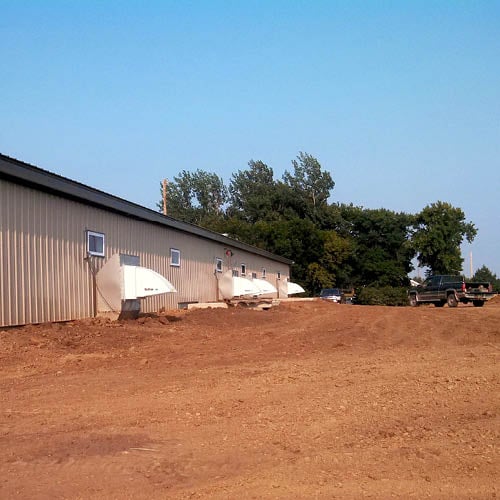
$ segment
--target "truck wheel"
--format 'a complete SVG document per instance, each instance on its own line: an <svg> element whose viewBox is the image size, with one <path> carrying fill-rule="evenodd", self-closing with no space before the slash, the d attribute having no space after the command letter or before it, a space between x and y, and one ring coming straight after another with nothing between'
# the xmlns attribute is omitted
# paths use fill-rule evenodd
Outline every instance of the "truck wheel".
<svg viewBox="0 0 500 500"><path fill-rule="evenodd" d="M456 296L453 294L449 294L447 298L447 303L449 307L456 307L458 306L458 302Z"/></svg>
<svg viewBox="0 0 500 500"><path fill-rule="evenodd" d="M418 306L418 303L417 298L415 294L413 294L409 296L409 302L410 306L414 307Z"/></svg>
<svg viewBox="0 0 500 500"><path fill-rule="evenodd" d="M435 307L443 307L445 305L446 301L437 301L439 302L434 302Z"/></svg>
<svg viewBox="0 0 500 500"><path fill-rule="evenodd" d="M474 300L473 303L474 306L477 307L483 307L484 305L484 301L478 300Z"/></svg>

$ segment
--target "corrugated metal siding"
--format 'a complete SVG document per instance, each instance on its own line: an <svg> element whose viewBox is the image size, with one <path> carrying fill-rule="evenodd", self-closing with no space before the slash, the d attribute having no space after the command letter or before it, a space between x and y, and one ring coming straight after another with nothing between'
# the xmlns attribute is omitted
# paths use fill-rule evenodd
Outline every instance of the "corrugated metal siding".
<svg viewBox="0 0 500 500"><path fill-rule="evenodd" d="M226 247L222 244L173 229L138 220L32 189L0 179L0 297L0 326L66 320L88 317L94 315L92 271L86 258L86 229L105 234L105 253L107 259L117 252L139 256L141 265L155 270L171 281L179 293L152 297L142 301L142 310L146 312L176 308L180 302L217 300L217 282L214 274L216 257L223 258L225 271L231 266L238 269L241 263L246 263L248 276L255 271L261 278L261 269L266 268L268 280L276 286L276 272L280 271L283 278L289 274L288 265L248 252L233 249L234 254L229 261L225 254ZM170 247L181 250L181 264L179 268L170 266ZM96 270L105 262L105 258L91 257Z"/></svg>
<svg viewBox="0 0 500 500"><path fill-rule="evenodd" d="M0 180L0 260L1 264L0 287L1 298L0 317L0 325L7 325L65 320L77 317L87 317L91 315L92 294L90 273L82 258L84 254L84 242L72 222L70 213L61 204L61 200L55 197Z"/></svg>

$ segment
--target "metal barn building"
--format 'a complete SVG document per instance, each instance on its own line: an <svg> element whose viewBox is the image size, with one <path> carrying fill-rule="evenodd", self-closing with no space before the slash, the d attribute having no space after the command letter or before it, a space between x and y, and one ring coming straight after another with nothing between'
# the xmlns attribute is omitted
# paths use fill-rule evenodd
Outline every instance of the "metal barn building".
<svg viewBox="0 0 500 500"><path fill-rule="evenodd" d="M226 271L233 270L250 277L264 278L275 285L289 278L292 261L191 224L185 223L74 181L0 154L0 326L8 326L86 318L96 316L99 292L96 286L95 276L107 261L116 254L129 258L167 278L178 291L146 298L141 301L141 311L146 312L174 309L192 302L212 302L220 300L218 286L219 277ZM284 296L277 285L277 296Z"/></svg>

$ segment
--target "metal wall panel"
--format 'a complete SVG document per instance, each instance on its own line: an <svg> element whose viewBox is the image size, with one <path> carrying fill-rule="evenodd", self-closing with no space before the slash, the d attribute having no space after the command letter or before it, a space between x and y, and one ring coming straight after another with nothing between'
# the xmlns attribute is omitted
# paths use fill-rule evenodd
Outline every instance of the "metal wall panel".
<svg viewBox="0 0 500 500"><path fill-rule="evenodd" d="M0 264L0 292L1 296L0 313L0 325L10 325L64 320L91 315L92 291L89 287L91 276L82 258L84 254L84 244L72 220L72 215L64 205L61 199L30 189L24 188L15 184L0 180Z"/></svg>
<svg viewBox="0 0 500 500"><path fill-rule="evenodd" d="M141 265L155 270L171 281L179 293L151 297L142 301L142 311L147 312L177 308L180 302L204 302L217 300L217 278L221 273L215 273L215 257L223 259L224 271L230 268L239 269L241 262L246 264L248 277L255 271L260 278L262 268L266 268L268 280L276 286L276 272L281 272L282 279L289 276L289 265L243 250L232 248L229 240L224 244L160 225L139 220L33 189L0 179L0 326L68 320L94 316L94 299L92 270L97 271L112 254L121 253L139 256ZM91 257L90 262L86 258L86 229L105 234L105 257ZM177 267L170 266L170 247L181 251L181 266ZM234 254L229 258L224 254L230 248Z"/></svg>

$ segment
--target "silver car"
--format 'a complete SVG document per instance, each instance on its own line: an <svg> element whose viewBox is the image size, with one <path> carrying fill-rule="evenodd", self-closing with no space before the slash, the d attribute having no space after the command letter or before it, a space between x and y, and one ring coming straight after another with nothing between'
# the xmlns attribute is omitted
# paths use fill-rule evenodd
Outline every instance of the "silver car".
<svg viewBox="0 0 500 500"><path fill-rule="evenodd" d="M324 300L333 301L331 302L339 303L342 301L343 295L342 290L338 288L329 288L325 289L322 289L320 293L320 298Z"/></svg>

